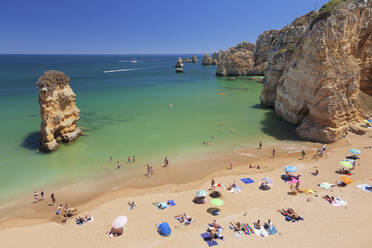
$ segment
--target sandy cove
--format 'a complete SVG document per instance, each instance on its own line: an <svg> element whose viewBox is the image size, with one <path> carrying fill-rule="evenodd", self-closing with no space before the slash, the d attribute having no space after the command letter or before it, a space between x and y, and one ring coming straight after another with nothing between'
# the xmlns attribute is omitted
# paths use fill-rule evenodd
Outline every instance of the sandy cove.
<svg viewBox="0 0 372 248"><path fill-rule="evenodd" d="M94 217L94 222L79 226L71 219L65 226L52 220L45 223L31 225L33 220L17 219L18 227L11 227L14 223L3 222L0 234L0 247L124 247L208 247L199 235L207 230L207 224L214 219L225 229L222 233L226 237L224 241L218 241L220 247L243 247L249 245L263 247L294 247L300 245L304 247L371 247L372 240L371 231L372 215L370 215L372 193L360 190L356 185L364 183L372 183L372 169L367 162L372 160L372 151L366 148L371 145L369 133L363 136L351 135L339 143L330 146L325 158L315 158L313 152L304 160L298 160L299 153L264 160L259 162L262 167L269 167L265 170L250 169L248 165L234 167L234 169L221 171L197 181L185 184L170 184L149 188L119 190L107 193L81 206L81 214L88 213ZM236 194L221 189L222 197L225 203L221 208L221 214L215 217L207 213L206 209L213 206L209 201L203 205L195 205L192 200L197 190L210 188L210 180L213 176L217 181L226 185L249 175L256 183L246 185L238 181L243 191ZM344 188L322 189L316 185L323 182L334 183L341 177L333 171L340 168L338 161L344 158L350 148L362 149L363 154L353 176L355 182ZM271 219L279 233L264 238L254 235L241 234L239 239L228 227L230 221L238 221L251 224L259 219L263 222ZM289 196L289 185L284 183L280 178L285 164L291 164L297 166L303 182L301 188L317 190L317 193L308 196L301 194ZM129 218L123 235L112 239L106 234L110 230L112 219L122 214ZM291 207L306 220L295 223L286 222L278 210ZM336 208L329 204L321 197L327 194L339 197L348 202L348 206ZM156 232L155 224L168 221L172 229L172 236L163 238ZM271 177L275 183L270 191L258 190L258 184L265 175ZM185 212L196 220L188 226L177 223L174 216ZM151 204L156 201L164 201L174 199L177 205L164 210L159 210ZM129 211L127 202L134 199L138 208ZM314 171L315 166L320 172L320 176L314 176L309 172Z"/></svg>

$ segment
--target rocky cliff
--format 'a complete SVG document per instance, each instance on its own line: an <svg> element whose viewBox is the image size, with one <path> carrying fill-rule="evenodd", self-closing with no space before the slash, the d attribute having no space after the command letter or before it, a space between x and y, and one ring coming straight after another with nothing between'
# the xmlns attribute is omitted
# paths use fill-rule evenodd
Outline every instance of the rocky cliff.
<svg viewBox="0 0 372 248"><path fill-rule="evenodd" d="M236 46L229 49L225 51L220 51L218 56L217 67L216 75L223 76L235 76L254 75L258 75L258 71L254 68L254 56L255 44L247 42L242 42Z"/></svg>
<svg viewBox="0 0 372 248"><path fill-rule="evenodd" d="M81 133L80 129L76 123L79 118L79 110L76 106L76 96L69 85L69 78L64 73L56 71L47 71L38 80L37 85L40 91L39 98L41 121L41 130L40 134L41 138L41 144L40 151L49 152L56 150L59 142L68 143L78 138Z"/></svg>
<svg viewBox="0 0 372 248"><path fill-rule="evenodd" d="M302 138L324 142L333 142L343 137L349 130L356 131L352 123L360 120L362 115L358 101L358 95L361 90L368 94L372 92L371 70L372 54L372 0L332 0L317 11L295 20L292 24L287 26L280 31L269 54L268 68L265 74L264 88L260 99L263 104L275 107L276 114L297 126L296 131Z"/></svg>
<svg viewBox="0 0 372 248"><path fill-rule="evenodd" d="M260 35L254 44L247 42L243 42L234 47L230 48L225 51L221 51L217 54L213 54L214 60L217 65L217 75L226 76L263 75L265 70L267 66L267 62L268 54L275 39L279 31L275 30L271 30L265 32Z"/></svg>

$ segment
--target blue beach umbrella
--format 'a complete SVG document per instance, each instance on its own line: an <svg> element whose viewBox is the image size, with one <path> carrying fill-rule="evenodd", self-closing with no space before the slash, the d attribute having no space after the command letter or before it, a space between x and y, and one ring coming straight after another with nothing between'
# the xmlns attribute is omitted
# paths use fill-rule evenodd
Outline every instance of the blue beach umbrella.
<svg viewBox="0 0 372 248"><path fill-rule="evenodd" d="M371 124L372 120L372 119L368 119L368 123L369 121Z"/></svg>
<svg viewBox="0 0 372 248"><path fill-rule="evenodd" d="M356 149L350 149L349 152L355 154L361 154L362 152L360 150Z"/></svg>
<svg viewBox="0 0 372 248"><path fill-rule="evenodd" d="M166 222L164 222L160 224L157 228L159 234L163 236L170 236L171 232L171 230L169 224Z"/></svg>
<svg viewBox="0 0 372 248"><path fill-rule="evenodd" d="M196 196L199 197L204 197L209 193L207 191L203 190L199 190L198 192L197 190Z"/></svg>
<svg viewBox="0 0 372 248"><path fill-rule="evenodd" d="M290 172L290 173L298 171L296 170L298 169L294 166L286 166L285 169L286 172Z"/></svg>

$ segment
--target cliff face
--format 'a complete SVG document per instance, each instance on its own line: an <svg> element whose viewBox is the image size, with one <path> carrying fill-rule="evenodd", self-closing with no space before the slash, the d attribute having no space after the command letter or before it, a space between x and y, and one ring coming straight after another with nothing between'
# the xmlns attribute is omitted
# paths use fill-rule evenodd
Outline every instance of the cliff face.
<svg viewBox="0 0 372 248"><path fill-rule="evenodd" d="M254 55L255 45L251 43L247 42L242 42L236 46L228 49L228 50L219 52L216 75L223 76L228 76L226 75L234 76L257 75L258 73L254 66Z"/></svg>
<svg viewBox="0 0 372 248"><path fill-rule="evenodd" d="M325 142L333 142L341 138L351 129L355 131L351 123L360 120L362 114L357 101L360 89L369 94L372 90L371 72L372 50L372 1L357 0L353 1L332 1L321 8L318 12L310 14L302 18L301 25L295 26L291 23L289 31L286 35L282 29L270 52L267 72L265 76L265 85L260 99L263 104L275 107L276 113L284 119L298 126L296 132L303 138ZM283 48L285 43L294 45L289 47Z"/></svg>
<svg viewBox="0 0 372 248"><path fill-rule="evenodd" d="M216 62L217 66L217 70L216 74L223 76L234 76L257 75L263 75L265 70L267 66L267 62L268 54L275 39L279 31L275 30L271 30L263 33L259 36L255 44L247 42L243 42L234 47L230 48L226 51L221 51L213 56Z"/></svg>
<svg viewBox="0 0 372 248"><path fill-rule="evenodd" d="M38 80L37 85L40 91L39 98L41 121L41 145L40 150L46 152L50 152L55 150L59 147L58 142L68 143L78 138L81 133L81 129L77 127L76 123L79 118L79 110L75 105L76 96L69 85L69 78L64 73L56 71L47 71Z"/></svg>
<svg viewBox="0 0 372 248"><path fill-rule="evenodd" d="M279 32L278 30L268 30L270 31L266 31L259 36L256 41L256 47L254 53L254 67L263 75L265 70L267 67L267 62L269 55L269 53L276 38Z"/></svg>

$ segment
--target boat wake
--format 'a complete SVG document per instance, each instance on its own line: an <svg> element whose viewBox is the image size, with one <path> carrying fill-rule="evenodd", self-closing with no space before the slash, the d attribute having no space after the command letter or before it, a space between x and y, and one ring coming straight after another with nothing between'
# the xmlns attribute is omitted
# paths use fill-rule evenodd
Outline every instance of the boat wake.
<svg viewBox="0 0 372 248"><path fill-rule="evenodd" d="M134 71L139 70L152 69L165 67L169 67L169 65L165 65L161 66L147 67L142 68L138 68L124 69L108 70L104 71L104 73L108 73L121 72Z"/></svg>

